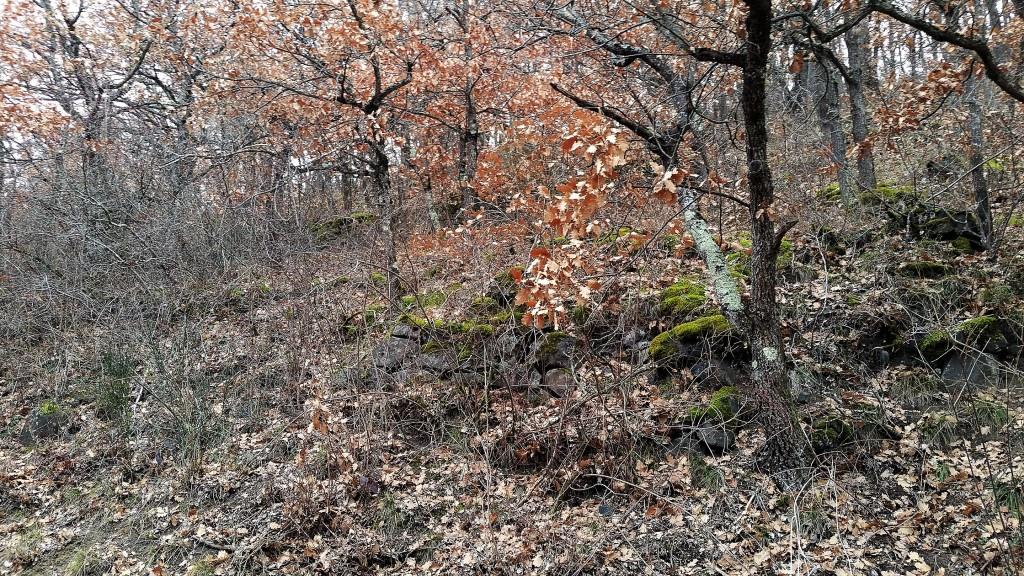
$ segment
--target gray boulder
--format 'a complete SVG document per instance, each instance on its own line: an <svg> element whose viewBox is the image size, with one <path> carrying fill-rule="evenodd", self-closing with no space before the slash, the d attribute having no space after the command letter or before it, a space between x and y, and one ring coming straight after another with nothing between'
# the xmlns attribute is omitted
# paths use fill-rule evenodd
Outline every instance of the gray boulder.
<svg viewBox="0 0 1024 576"><path fill-rule="evenodd" d="M702 427L694 431L694 435L698 445L703 450L714 455L720 455L730 450L735 446L736 436L734 432L722 426L715 427Z"/></svg>
<svg viewBox="0 0 1024 576"><path fill-rule="evenodd" d="M535 343L532 349L533 362L539 370L545 371L554 368L570 368L576 345L576 339L562 332L556 331L542 334Z"/></svg>
<svg viewBox="0 0 1024 576"><path fill-rule="evenodd" d="M373 367L388 371L396 370L411 360L419 352L419 345L416 341L405 338L393 337L387 341L380 344L373 350L371 354Z"/></svg>
<svg viewBox="0 0 1024 576"><path fill-rule="evenodd" d="M575 383L570 370L563 368L555 368L545 372L541 381L541 385L554 396L559 397L565 397L572 389Z"/></svg>
<svg viewBox="0 0 1024 576"><path fill-rule="evenodd" d="M412 326L402 323L404 324L397 324L392 331L392 336L396 338L415 339L418 337L418 330Z"/></svg>
<svg viewBox="0 0 1024 576"><path fill-rule="evenodd" d="M422 354L419 358L419 364L421 368L431 373L439 375L448 374L454 371L458 368L458 362L451 355L441 351Z"/></svg>
<svg viewBox="0 0 1024 576"><path fill-rule="evenodd" d="M25 422L19 436L20 442L27 446L36 444L40 441L56 437L68 423L68 418L61 409L51 402L47 402L32 410Z"/></svg>
<svg viewBox="0 0 1024 576"><path fill-rule="evenodd" d="M964 387L969 391L973 391L998 384L1000 370L998 361L991 355L983 352L979 353L973 352L955 352L948 360L940 377L947 387L954 389Z"/></svg>

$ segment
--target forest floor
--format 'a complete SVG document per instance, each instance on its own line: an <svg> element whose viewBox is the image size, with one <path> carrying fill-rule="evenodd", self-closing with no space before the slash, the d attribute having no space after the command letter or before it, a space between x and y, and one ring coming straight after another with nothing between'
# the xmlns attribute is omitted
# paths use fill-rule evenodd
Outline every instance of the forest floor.
<svg viewBox="0 0 1024 576"><path fill-rule="evenodd" d="M938 385L938 370L907 355L875 362L872 341L887 329L886 318L904 315L900 345L919 340L929 329L983 315L1010 316L1020 308L1010 264L995 266L981 255L928 246L925 260L951 266L939 278L901 278L905 263L922 259L924 245L893 236L874 239L863 249L825 255L819 242L798 234L794 240L804 274L791 274L782 290L789 356L812 385L799 408L809 429L836 418L843 422L816 457L812 476L798 493L783 493L751 464L765 434L752 424L738 429L735 448L719 455L694 450L667 431L678 416L708 402L709 389L692 385L691 370L676 370L658 379L629 355L590 352L574 371L574 384L555 394L501 384L489 373L469 382L417 370L382 373L368 380L345 377L364 364L396 326L396 314L380 307L373 281L341 277L353 270L342 251L330 249L290 260L286 266L245 270L220 305L183 312L176 324L162 327L122 373L112 353L85 343L101 341L94 333L69 334L63 343L43 342L0 374L0 574L76 575L345 574L1015 574L1024 567L1024 451L1024 384L1014 363L1004 363L995 385L969 389ZM421 306L426 317L461 318L507 263L494 258L486 270L441 259L416 265L444 272L418 281L419 294L444 294ZM644 263L642 293L655 297L674 278L700 268L694 257L666 252ZM20 436L27 420L40 410L61 415L61 433L27 445ZM1009 263L1023 246L1018 228L1001 250ZM100 369L84 358L106 357ZM567 331L587 341L583 330L570 326Z"/></svg>

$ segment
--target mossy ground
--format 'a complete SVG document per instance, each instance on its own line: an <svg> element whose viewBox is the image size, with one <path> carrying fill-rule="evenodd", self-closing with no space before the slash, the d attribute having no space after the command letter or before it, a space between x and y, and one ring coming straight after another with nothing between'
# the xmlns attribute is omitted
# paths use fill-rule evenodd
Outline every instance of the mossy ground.
<svg viewBox="0 0 1024 576"><path fill-rule="evenodd" d="M409 295L402 296L400 299L401 303L407 308L418 308L425 309L436 308L444 305L447 300L447 295L442 291L431 291L423 294Z"/></svg>
<svg viewBox="0 0 1024 576"><path fill-rule="evenodd" d="M812 448L816 454L819 454L837 449L854 439L854 430L851 424L844 417L834 415L821 418L813 422L810 438Z"/></svg>
<svg viewBox="0 0 1024 576"><path fill-rule="evenodd" d="M917 260L904 263L898 270L901 275L913 278L939 278L953 274L953 268L949 265L941 262L930 260Z"/></svg>

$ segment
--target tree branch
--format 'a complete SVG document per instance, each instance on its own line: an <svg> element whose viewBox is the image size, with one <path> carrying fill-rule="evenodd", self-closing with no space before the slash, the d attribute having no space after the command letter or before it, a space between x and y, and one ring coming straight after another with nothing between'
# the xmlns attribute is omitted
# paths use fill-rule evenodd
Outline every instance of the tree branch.
<svg viewBox="0 0 1024 576"><path fill-rule="evenodd" d="M941 28L920 17L910 14L892 4L887 0L868 0L868 6L873 10L886 15L918 30L936 40L944 42L972 51L977 55L985 70L986 76L1011 97L1019 102L1024 103L1024 90L1001 70L991 50L985 41L963 35L957 32Z"/></svg>
<svg viewBox="0 0 1024 576"><path fill-rule="evenodd" d="M607 118L619 124L632 132L647 143L649 149L665 162L673 159L679 138L670 138L659 134L647 127L629 118L616 109L589 101L569 92L553 82L549 84L553 90L567 98L583 109L598 113Z"/></svg>

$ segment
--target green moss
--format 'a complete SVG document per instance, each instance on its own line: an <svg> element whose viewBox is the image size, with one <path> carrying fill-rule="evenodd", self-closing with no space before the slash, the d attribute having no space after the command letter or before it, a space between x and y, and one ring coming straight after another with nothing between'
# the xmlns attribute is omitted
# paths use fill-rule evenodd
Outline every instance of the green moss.
<svg viewBox="0 0 1024 576"><path fill-rule="evenodd" d="M928 260L919 260L905 263L899 270L900 274L907 277L922 278L939 278L950 274L954 271L949 265L939 262Z"/></svg>
<svg viewBox="0 0 1024 576"><path fill-rule="evenodd" d="M1024 227L1024 218L1019 215L1013 215L1008 221L1008 226L1013 227Z"/></svg>
<svg viewBox="0 0 1024 576"><path fill-rule="evenodd" d="M515 266L507 270L498 274L493 278L487 295L492 297L503 304L512 302L519 289L518 283L516 282L514 274L520 275L524 272L522 266Z"/></svg>
<svg viewBox="0 0 1024 576"><path fill-rule="evenodd" d="M858 305L862 303L862 298L857 295L851 294L846 297L846 301L847 305L853 307Z"/></svg>
<svg viewBox="0 0 1024 576"><path fill-rule="evenodd" d="M946 353L952 346L952 338L948 331L940 329L928 333L918 346L923 355L930 360L937 359Z"/></svg>
<svg viewBox="0 0 1024 576"><path fill-rule="evenodd" d="M427 354L435 353L443 351L445 347L439 340L433 339L429 339L422 345L421 349L422 353Z"/></svg>
<svg viewBox="0 0 1024 576"><path fill-rule="evenodd" d="M691 452L689 458L689 465L690 479L691 483L695 488L713 491L717 490L724 486L725 479L723 473L713 466L707 464L705 460L697 452Z"/></svg>
<svg viewBox="0 0 1024 576"><path fill-rule="evenodd" d="M998 330L999 324L999 320L996 316L986 315L966 320L957 325L954 331L958 338L971 339L975 339L982 336L995 334Z"/></svg>
<svg viewBox="0 0 1024 576"><path fill-rule="evenodd" d="M319 287L319 286L334 287L350 283L352 279L348 276L342 275L329 279L316 279L313 283L313 285Z"/></svg>
<svg viewBox="0 0 1024 576"><path fill-rule="evenodd" d="M190 567L186 572L187 576L213 576L215 573L215 568L207 559L201 559Z"/></svg>
<svg viewBox="0 0 1024 576"><path fill-rule="evenodd" d="M938 216L927 220L920 226L924 230L937 234L949 231L953 229L956 224L950 216Z"/></svg>
<svg viewBox="0 0 1024 576"><path fill-rule="evenodd" d="M488 322L493 325L498 325L507 323L511 319L513 318L513 313L509 311L503 311L489 317Z"/></svg>
<svg viewBox="0 0 1024 576"><path fill-rule="evenodd" d="M387 278L385 274L378 271L373 271L368 276L369 281L375 285L383 285L387 283Z"/></svg>
<svg viewBox="0 0 1024 576"><path fill-rule="evenodd" d="M81 576L104 573L105 569L100 560L90 548L83 546L74 550L69 557L63 572L63 576Z"/></svg>
<svg viewBox="0 0 1024 576"><path fill-rule="evenodd" d="M868 205L889 204L915 201L919 197L913 186L907 185L899 185L890 182L880 184L872 190L862 192L860 195L861 202Z"/></svg>
<svg viewBox="0 0 1024 576"><path fill-rule="evenodd" d="M376 220L376 215L367 211L355 211L350 214L349 217L352 221L359 223L367 223Z"/></svg>
<svg viewBox="0 0 1024 576"><path fill-rule="evenodd" d="M436 308L442 305L446 302L447 298L446 293L439 291L433 291L423 294L401 296L400 300L403 305L408 308L414 307L424 309Z"/></svg>
<svg viewBox="0 0 1024 576"><path fill-rule="evenodd" d="M664 315L674 317L685 317L701 307L707 302L704 286L690 279L683 278L662 291L659 298L659 312Z"/></svg>
<svg viewBox="0 0 1024 576"><path fill-rule="evenodd" d="M1011 288L1003 283L984 288L981 292L980 297L982 303L987 306L999 308L1005 306L1011 302L1013 298L1013 292Z"/></svg>
<svg viewBox="0 0 1024 576"><path fill-rule="evenodd" d="M776 266L784 268L792 265L794 257L794 246L793 242L787 239L783 239L781 243Z"/></svg>
<svg viewBox="0 0 1024 576"><path fill-rule="evenodd" d="M736 280L743 280L749 278L751 272L749 264L749 256L742 253L733 252L726 254L725 258L730 276Z"/></svg>
<svg viewBox="0 0 1024 576"><path fill-rule="evenodd" d="M232 301L236 302L240 302L245 299L246 292L244 288L239 286L240 287L234 287L230 289L227 294L227 298Z"/></svg>
<svg viewBox="0 0 1024 576"><path fill-rule="evenodd" d="M751 271L751 255L744 251L733 251L726 255L726 261L729 266L731 275L737 279L749 278ZM780 245L776 261L776 268L787 268L792 266L794 259L794 243L785 238ZM743 232L737 239L737 243L746 250L751 250L753 245L749 233Z"/></svg>
<svg viewBox="0 0 1024 576"><path fill-rule="evenodd" d="M813 422L810 438L812 448L815 453L819 454L836 449L853 440L854 436L854 431L850 423L838 416L828 416Z"/></svg>
<svg viewBox="0 0 1024 576"><path fill-rule="evenodd" d="M310 231L316 240L321 241L330 239L339 236L352 225L352 220L347 217L339 217L317 223L310 226Z"/></svg>
<svg viewBox="0 0 1024 576"><path fill-rule="evenodd" d="M476 314L483 314L494 313L501 310L501 305L493 298L489 296L479 296L472 301L469 307L469 312Z"/></svg>
<svg viewBox="0 0 1024 576"><path fill-rule="evenodd" d="M46 415L52 415L60 412L60 407L55 401L47 399L41 403L38 409L39 414Z"/></svg>
<svg viewBox="0 0 1024 576"><path fill-rule="evenodd" d="M649 348L649 353L652 360L659 361L669 359L677 353L676 345L695 343L704 338L727 332L730 328L729 321L721 314L702 317L691 321L680 324L667 331L660 334L651 341Z"/></svg>
<svg viewBox="0 0 1024 576"><path fill-rule="evenodd" d="M959 236L951 242L951 245L957 250L963 253L968 253L973 252L973 246L970 240L963 236Z"/></svg>
<svg viewBox="0 0 1024 576"><path fill-rule="evenodd" d="M369 325L373 323L381 313L387 309L386 304L375 304L367 307L363 313L363 318L364 324Z"/></svg>
<svg viewBox="0 0 1024 576"><path fill-rule="evenodd" d="M457 332L469 336L475 337L492 336L495 332L495 328L491 324L472 320L467 320L455 325Z"/></svg>
<svg viewBox="0 0 1024 576"><path fill-rule="evenodd" d="M838 183L830 183L816 191L815 196L822 201L831 202L837 202L840 198L840 187Z"/></svg>
<svg viewBox="0 0 1024 576"><path fill-rule="evenodd" d="M537 349L537 356L540 358L547 358L557 354L559 345L562 341L569 337L566 333L559 331L553 331L543 335Z"/></svg>
<svg viewBox="0 0 1024 576"><path fill-rule="evenodd" d="M738 390L733 386L724 386L715 391L709 399L706 405L691 408L688 413L692 423L696 425L731 423L735 424L736 411L739 401Z"/></svg>
<svg viewBox="0 0 1024 576"><path fill-rule="evenodd" d="M586 324L591 315L591 311L589 307L577 304L570 309L569 316L575 325L582 326Z"/></svg>
<svg viewBox="0 0 1024 576"><path fill-rule="evenodd" d="M674 252L676 248L680 244L681 240L680 236L676 234L666 234L661 237L659 244L663 249L670 252Z"/></svg>
<svg viewBox="0 0 1024 576"><path fill-rule="evenodd" d="M399 323L421 329L424 329L437 326L437 322L430 320L418 315L410 313L404 313L399 318Z"/></svg>

